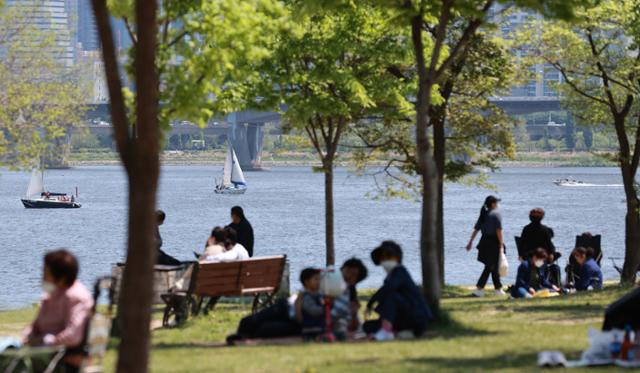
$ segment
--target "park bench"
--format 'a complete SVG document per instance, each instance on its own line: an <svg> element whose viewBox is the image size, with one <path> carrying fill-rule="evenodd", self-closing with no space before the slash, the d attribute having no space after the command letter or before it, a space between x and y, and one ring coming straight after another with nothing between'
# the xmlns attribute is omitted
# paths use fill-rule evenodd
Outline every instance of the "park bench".
<svg viewBox="0 0 640 373"><path fill-rule="evenodd" d="M156 305L164 304L161 295L168 292L184 274L187 270L189 266L196 262L185 262L180 265L162 265L158 264L154 265L154 271L153 290L152 303ZM115 301L118 301L120 293L120 285L122 282L122 277L126 263L119 262L112 267L111 274L117 281L118 286L115 290Z"/></svg>
<svg viewBox="0 0 640 373"><path fill-rule="evenodd" d="M281 284L287 256L282 255L249 259L245 260L229 262L206 262L194 263L190 282L187 290L163 294L162 298L166 304L163 319L163 326L168 326L173 317L178 325L188 318L189 314L197 315L201 307L203 298L208 297L216 299L223 296L227 297L234 296L253 296L252 309L253 314L272 304Z"/></svg>

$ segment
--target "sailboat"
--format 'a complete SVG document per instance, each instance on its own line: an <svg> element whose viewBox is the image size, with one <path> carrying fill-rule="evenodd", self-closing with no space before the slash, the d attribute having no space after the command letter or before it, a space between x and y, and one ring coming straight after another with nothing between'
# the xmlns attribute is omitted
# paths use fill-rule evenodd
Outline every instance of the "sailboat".
<svg viewBox="0 0 640 373"><path fill-rule="evenodd" d="M218 184L216 181L215 193L220 194L244 194L247 188L247 186L245 178L233 148L229 146L225 161L222 181Z"/></svg>
<svg viewBox="0 0 640 373"><path fill-rule="evenodd" d="M79 208L82 206L75 201L75 197L72 195L70 196L65 193L57 193L45 191L44 184L44 176L42 170L34 169L32 172L30 182L28 186L25 198L21 199L22 202L25 208Z"/></svg>

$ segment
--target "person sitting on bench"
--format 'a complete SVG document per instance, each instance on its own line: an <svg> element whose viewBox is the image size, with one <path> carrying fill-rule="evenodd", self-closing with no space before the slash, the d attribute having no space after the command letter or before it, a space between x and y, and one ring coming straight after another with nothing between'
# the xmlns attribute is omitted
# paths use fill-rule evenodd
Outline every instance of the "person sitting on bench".
<svg viewBox="0 0 640 373"><path fill-rule="evenodd" d="M198 261L205 261L207 257L213 257L220 254L224 253L226 250L225 245L227 238L227 233L225 229L217 225L212 231L210 236L206 243L205 248L202 254L197 255Z"/></svg>
<svg viewBox="0 0 640 373"><path fill-rule="evenodd" d="M162 250L161 250L163 243L159 228L165 221L166 215L162 210L157 210L155 214L156 214L156 220L157 224L155 237L157 252L157 258L156 263L160 265L170 265L175 266L180 265L183 263L175 258L167 254Z"/></svg>
<svg viewBox="0 0 640 373"><path fill-rule="evenodd" d="M246 316L240 321L237 332L227 337L227 343L232 345L237 341L248 339L266 339L301 335L304 325L311 336L322 333L324 325L324 309L321 296L318 292L320 279L320 271L312 268L305 268L299 276L304 289L295 299L295 302L291 299L281 299L274 304L252 315Z"/></svg>
<svg viewBox="0 0 640 373"><path fill-rule="evenodd" d="M575 286L576 290L581 291L587 290L602 289L603 277L601 269L593 258L593 249L589 248L579 247L573 250L572 255L578 265Z"/></svg>
<svg viewBox="0 0 640 373"><path fill-rule="evenodd" d="M427 324L433 320L433 315L406 268L402 264L402 248L393 241L384 241L380 246L373 250L371 256L375 265L381 265L387 274L383 285L372 297L368 303L365 314L369 315L376 305L375 310L381 317L377 320L366 321L363 325L363 331L377 340L391 340L395 338L395 333L410 331L417 337L421 336L427 328Z"/></svg>
<svg viewBox="0 0 640 373"><path fill-rule="evenodd" d="M522 261L518 268L515 285L511 288L511 296L514 298L532 298L538 291L545 289L551 289L555 291L559 291L559 288L549 282L547 279L545 271L545 262L547 258L547 251L543 248L537 248L530 259Z"/></svg>
<svg viewBox="0 0 640 373"><path fill-rule="evenodd" d="M225 251L219 254L205 257L205 261L220 261L225 262L241 260L245 260L250 258L248 252L242 245L237 242L237 235L236 231L232 228L228 227L224 229L226 237L225 246Z"/></svg>

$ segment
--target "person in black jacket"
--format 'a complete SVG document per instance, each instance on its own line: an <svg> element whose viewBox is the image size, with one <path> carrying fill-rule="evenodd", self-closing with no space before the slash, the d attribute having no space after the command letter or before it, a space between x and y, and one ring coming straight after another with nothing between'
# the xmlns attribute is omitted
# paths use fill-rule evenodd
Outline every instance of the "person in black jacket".
<svg viewBox="0 0 640 373"><path fill-rule="evenodd" d="M544 248L548 255L552 255L557 251L552 241L554 234L552 229L546 226L541 223L545 215L545 211L541 208L536 208L530 211L529 218L531 223L524 227L521 236L521 240L522 250L525 255L522 259L527 259L537 248Z"/></svg>
<svg viewBox="0 0 640 373"><path fill-rule="evenodd" d="M371 255L374 264L382 266L387 273L383 286L373 295L367 305L366 315L370 314L376 304L375 310L381 317L377 320L366 321L363 325L363 330L377 340L390 340L395 338L395 333L409 331L418 337L424 333L428 323L434 319L432 313L406 268L402 264L402 251L399 245L392 241L384 241L378 248L374 249Z"/></svg>
<svg viewBox="0 0 640 373"><path fill-rule="evenodd" d="M531 223L524 227L521 236L521 251L519 254L521 260L526 260L531 257L532 253L539 248L544 249L547 254L547 258L545 262L545 270L547 278L551 283L557 286L561 286L561 269L555 262L561 256L556 251L555 246L552 241L554 234L553 230L549 227L541 223L545 215L545 211L541 208L535 208L530 211L529 216Z"/></svg>
<svg viewBox="0 0 640 373"><path fill-rule="evenodd" d="M226 227L233 228L237 233L237 243L241 244L247 251L250 257L254 256L253 255L254 241L254 234L253 229L249 221L245 217L243 209L239 206L234 206L231 210L231 216L232 222Z"/></svg>
<svg viewBox="0 0 640 373"><path fill-rule="evenodd" d="M167 254L161 249L163 242L161 235L160 236L159 226L163 224L166 217L166 214L161 210L156 210L157 227L155 237L157 252L157 258L156 263L162 265L180 265L183 263L175 258Z"/></svg>

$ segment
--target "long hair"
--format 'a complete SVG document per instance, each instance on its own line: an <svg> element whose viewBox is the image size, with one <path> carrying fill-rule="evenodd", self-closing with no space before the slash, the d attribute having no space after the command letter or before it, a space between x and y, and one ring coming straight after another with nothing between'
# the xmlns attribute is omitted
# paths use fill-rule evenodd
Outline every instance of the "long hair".
<svg viewBox="0 0 640 373"><path fill-rule="evenodd" d="M483 204L483 206L481 208L478 220L479 223L482 224L484 223L489 213L489 206L488 206L485 204Z"/></svg>

